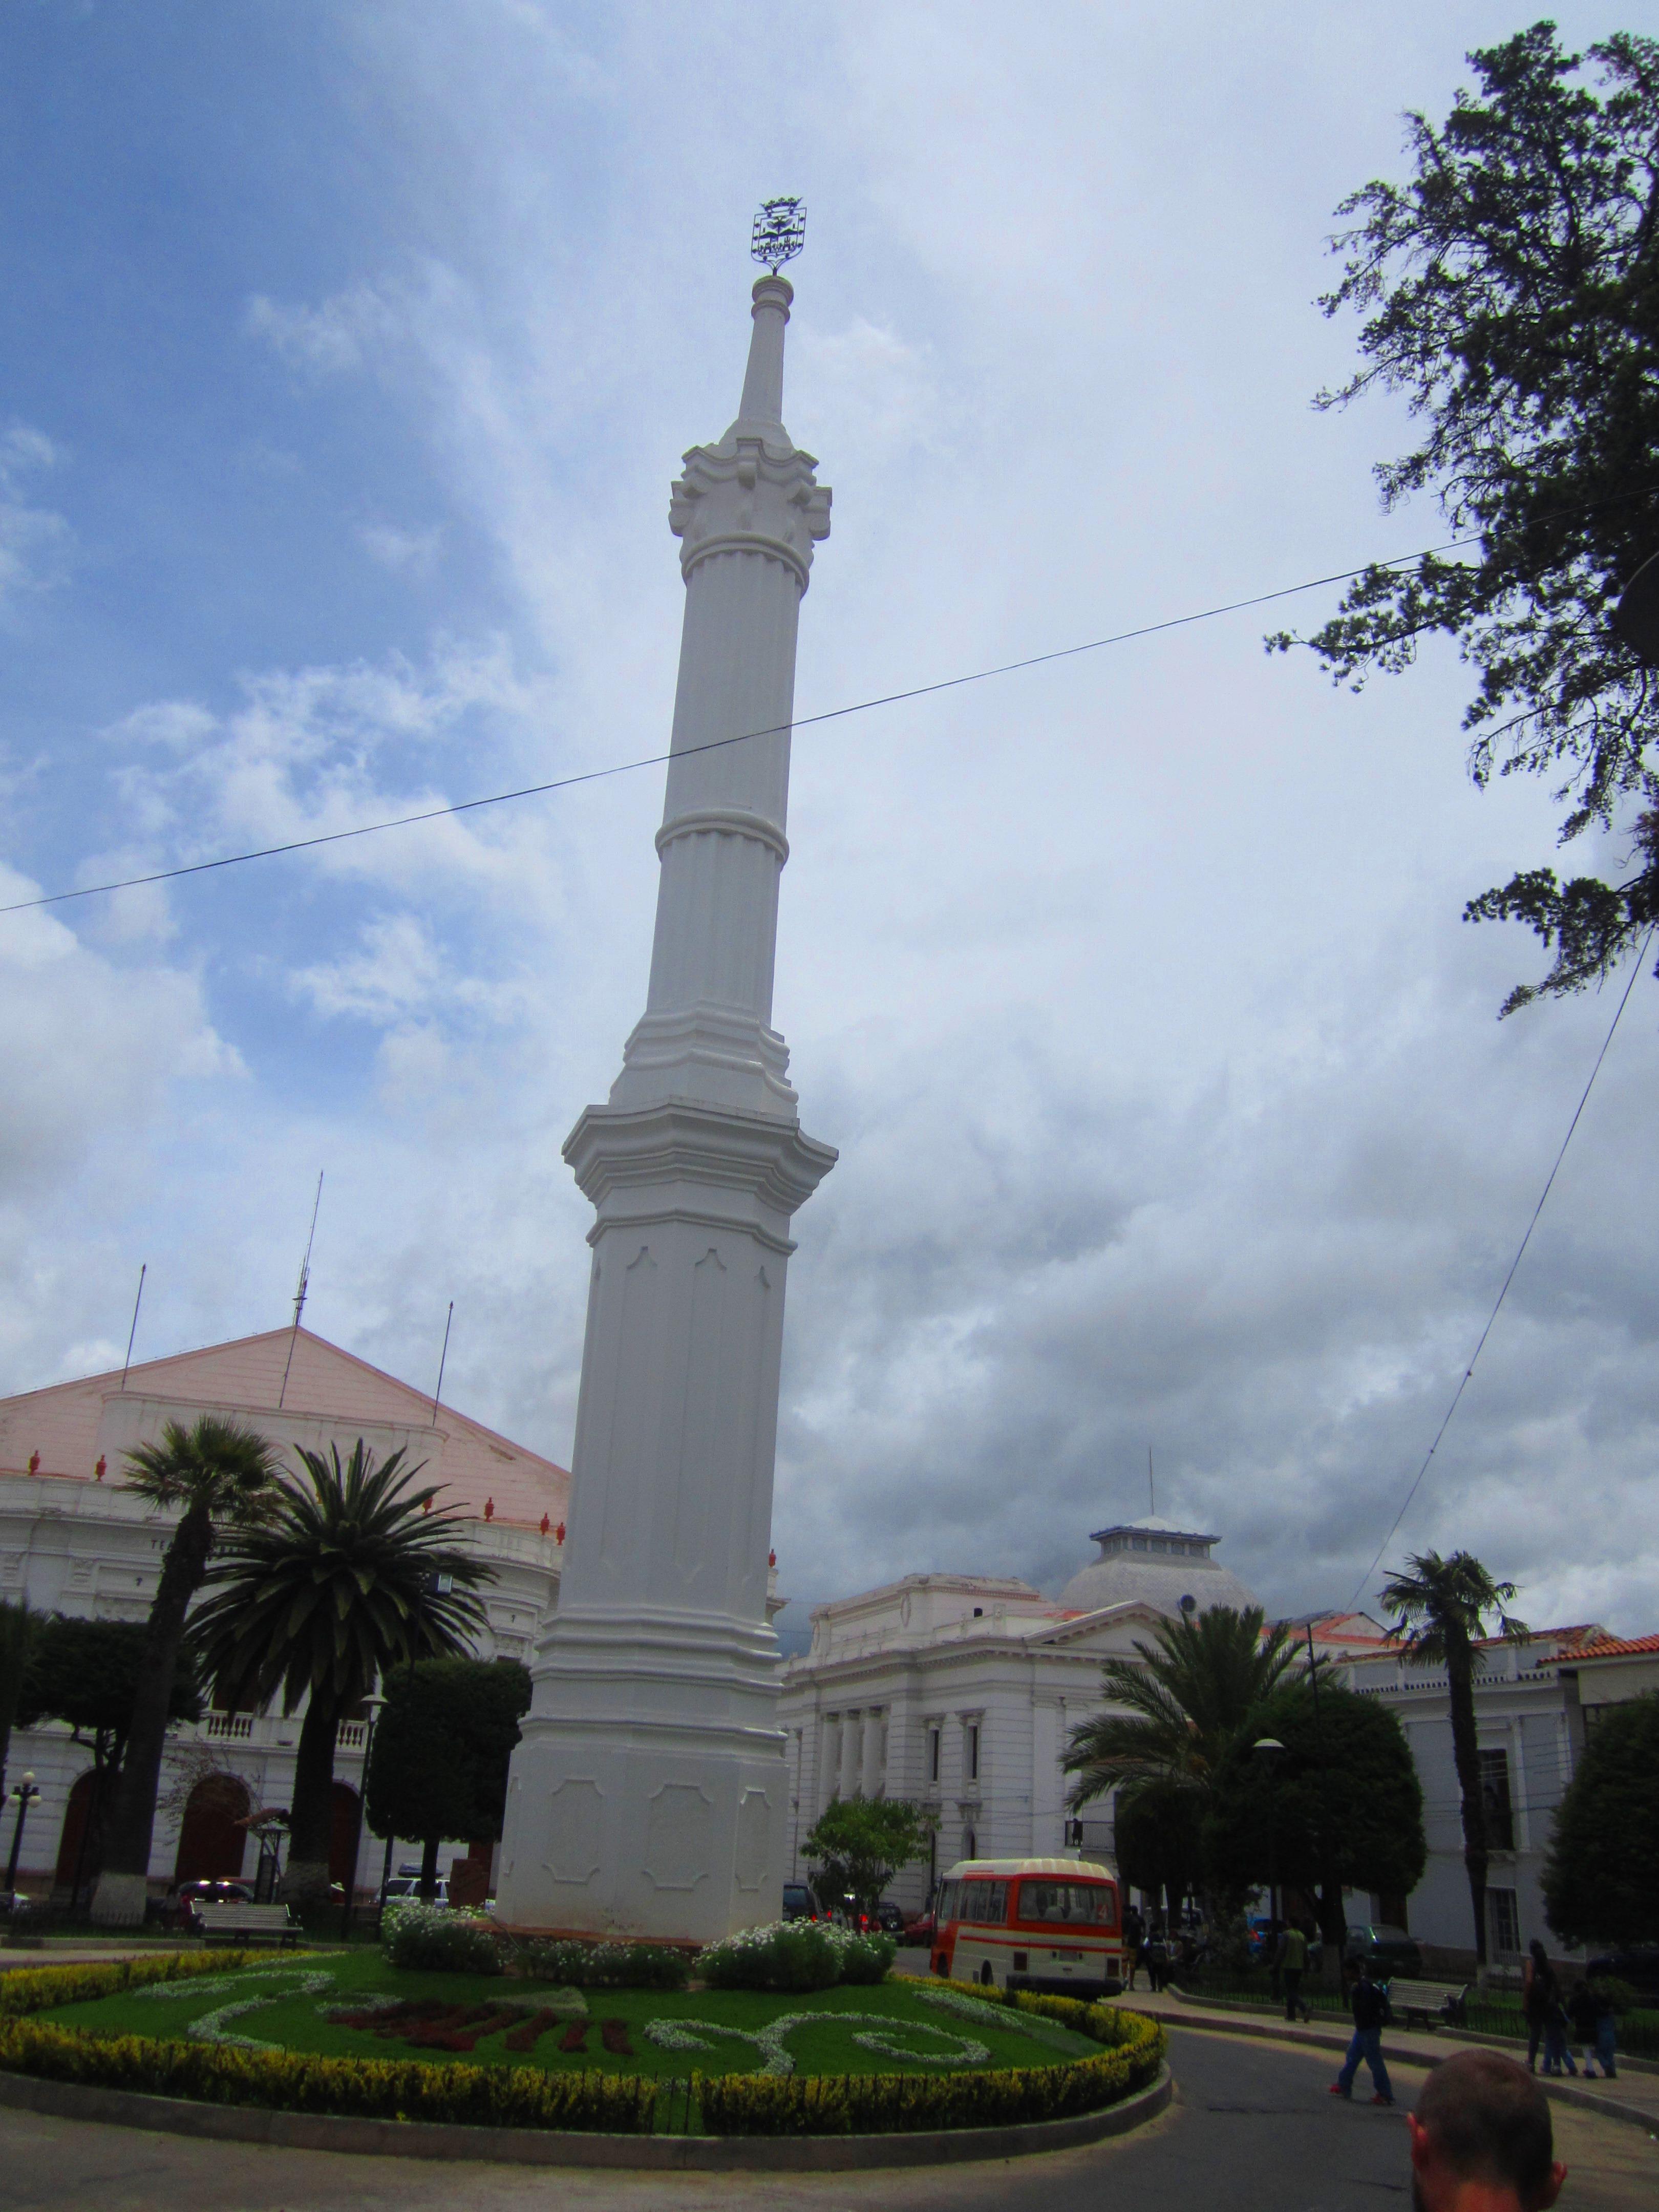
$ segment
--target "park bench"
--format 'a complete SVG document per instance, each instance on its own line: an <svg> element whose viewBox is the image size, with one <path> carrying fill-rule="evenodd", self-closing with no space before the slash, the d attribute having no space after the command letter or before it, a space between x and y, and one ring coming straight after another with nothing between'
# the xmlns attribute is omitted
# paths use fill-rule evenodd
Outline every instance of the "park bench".
<svg viewBox="0 0 1659 2212"><path fill-rule="evenodd" d="M244 1943L270 1941L283 1946L296 1942L304 1931L291 1917L285 1903L203 1902L194 1907L196 1921L210 1945L216 1942Z"/></svg>
<svg viewBox="0 0 1659 2212"><path fill-rule="evenodd" d="M1409 2027L1414 2019L1420 2019L1425 2027L1459 2024L1462 2016L1465 1991L1461 1986L1396 1978L1388 1983L1389 2004L1398 2025Z"/></svg>

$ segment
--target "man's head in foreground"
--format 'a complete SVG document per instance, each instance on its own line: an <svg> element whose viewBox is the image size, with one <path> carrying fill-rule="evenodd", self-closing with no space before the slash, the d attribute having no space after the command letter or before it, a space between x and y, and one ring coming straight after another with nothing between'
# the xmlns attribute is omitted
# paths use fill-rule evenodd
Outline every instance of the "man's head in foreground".
<svg viewBox="0 0 1659 2212"><path fill-rule="evenodd" d="M1470 2050L1445 2060L1431 2070L1408 2118L1415 2212L1545 2212L1555 2203L1567 2170L1554 2160L1548 2101L1536 2081L1514 2060L1493 2051Z"/></svg>

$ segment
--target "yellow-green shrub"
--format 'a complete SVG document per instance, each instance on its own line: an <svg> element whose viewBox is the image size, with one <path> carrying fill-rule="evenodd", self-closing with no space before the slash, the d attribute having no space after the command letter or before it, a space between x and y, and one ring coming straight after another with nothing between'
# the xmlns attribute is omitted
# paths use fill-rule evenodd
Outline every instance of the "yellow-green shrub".
<svg viewBox="0 0 1659 2212"><path fill-rule="evenodd" d="M532 2068L489 2068L395 2060L348 2059L128 2036L100 2039L49 2024L14 2018L0 2021L0 2067L37 2077L229 2105L401 2120L630 2133L650 2131L659 2089L655 2080L589 2072L551 2075Z"/></svg>
<svg viewBox="0 0 1659 2212"><path fill-rule="evenodd" d="M221 1973L252 1963L256 1954L247 1951L224 1950L214 1952L175 1953L145 1959L76 1964L9 1972L0 1977L0 2019L20 2016L66 2004L94 2000L155 1983Z"/></svg>
<svg viewBox="0 0 1659 2212"><path fill-rule="evenodd" d="M1014 2124L1066 2118L1104 2108L1151 2083L1163 2062L1167 2039L1156 2021L1072 2000L1030 1997L1020 1993L1013 2008L1044 2013L1113 2047L1068 2064L958 2072L947 2076L908 2075L779 2077L752 2074L699 2078L696 2084L705 2129L720 2135L857 2134ZM984 1995L972 1985L953 1984L965 1995Z"/></svg>

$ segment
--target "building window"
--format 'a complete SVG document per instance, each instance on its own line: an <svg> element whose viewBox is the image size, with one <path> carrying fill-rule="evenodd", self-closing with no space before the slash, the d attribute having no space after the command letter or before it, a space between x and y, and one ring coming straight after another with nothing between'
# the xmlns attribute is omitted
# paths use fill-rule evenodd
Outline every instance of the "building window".
<svg viewBox="0 0 1659 2212"><path fill-rule="evenodd" d="M971 1722L967 1724L965 1735L965 1770L968 1781L978 1781L980 1771L980 1727L977 1722Z"/></svg>
<svg viewBox="0 0 1659 2212"><path fill-rule="evenodd" d="M964 1859L971 1860L977 1856L975 1832L971 1826L964 1827L963 1839L963 1853Z"/></svg>
<svg viewBox="0 0 1659 2212"><path fill-rule="evenodd" d="M1508 1750L1500 1748L1479 1751L1480 1785L1488 1843L1490 1849L1505 1851L1514 1850L1514 1827Z"/></svg>
<svg viewBox="0 0 1659 2212"><path fill-rule="evenodd" d="M1517 1894L1514 1889L1489 1887L1486 1892L1490 1949L1498 1957L1518 1957L1522 1948L1519 1923Z"/></svg>
<svg viewBox="0 0 1659 2212"><path fill-rule="evenodd" d="M935 1725L928 1728L929 1780L936 1784L940 1778L941 1729Z"/></svg>

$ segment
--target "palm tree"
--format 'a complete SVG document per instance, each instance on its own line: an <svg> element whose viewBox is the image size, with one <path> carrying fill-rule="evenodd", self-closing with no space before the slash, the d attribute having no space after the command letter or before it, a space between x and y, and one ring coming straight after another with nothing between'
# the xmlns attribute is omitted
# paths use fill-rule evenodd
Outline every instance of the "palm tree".
<svg viewBox="0 0 1659 2212"><path fill-rule="evenodd" d="M1487 1962L1486 1908L1488 1843L1480 1778L1473 1683L1476 1662L1475 1643L1485 1635L1485 1616L1495 1613L1504 1638L1523 1640L1529 1632L1525 1624L1504 1611L1516 1592L1512 1582L1496 1583L1476 1557L1460 1551L1447 1559L1432 1551L1409 1558L1407 1570L1395 1575L1381 1593L1383 1609L1397 1617L1389 1633L1402 1641L1405 1651L1446 1669L1455 1765L1460 1787L1465 1864L1471 1899L1479 1979L1485 1984Z"/></svg>
<svg viewBox="0 0 1659 2212"><path fill-rule="evenodd" d="M1194 1836L1209 1801L1218 1770L1255 1711L1297 1662L1297 1650L1282 1625L1267 1631L1262 1607L1218 1607L1159 1626L1154 1647L1136 1642L1137 1659L1111 1658L1103 1666L1103 1687L1114 1705L1074 1729L1063 1763L1076 1777L1069 1797L1074 1808L1118 1789L1121 1802L1145 1800L1147 1813L1166 1821L1182 1798L1188 1802Z"/></svg>
<svg viewBox="0 0 1659 2212"><path fill-rule="evenodd" d="M151 1606L121 1777L108 1827L103 1867L91 1904L92 1918L106 1925L131 1924L143 1920L160 1771L177 1665L190 1606L203 1584L218 1532L255 1526L272 1507L280 1468L277 1452L263 1437L223 1417L203 1413L188 1430L174 1419L165 1422L160 1440L127 1454L126 1488L158 1510L184 1509L163 1558L160 1583Z"/></svg>
<svg viewBox="0 0 1659 2212"><path fill-rule="evenodd" d="M431 1510L439 1486L408 1487L422 1468L404 1468L402 1448L378 1465L360 1437L343 1467L336 1446L328 1460L309 1449L298 1452L310 1482L284 1479L272 1519L230 1542L207 1577L213 1592L192 1623L208 1676L227 1707L260 1706L280 1690L287 1714L304 1704L290 1816L290 1856L283 1893L291 1899L328 1897L334 1753L340 1721L386 1671L401 1662L465 1654L485 1615L475 1587L493 1578L494 1570L454 1542L456 1511Z"/></svg>

